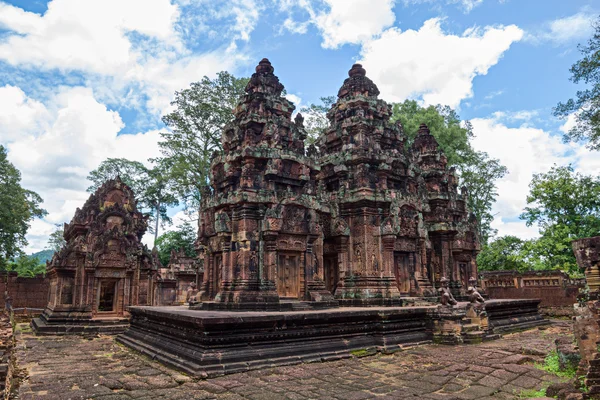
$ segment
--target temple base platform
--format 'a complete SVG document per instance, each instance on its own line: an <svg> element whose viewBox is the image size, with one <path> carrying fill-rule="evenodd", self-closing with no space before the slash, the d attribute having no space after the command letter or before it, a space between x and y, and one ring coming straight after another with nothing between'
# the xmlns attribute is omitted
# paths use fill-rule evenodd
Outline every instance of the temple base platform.
<svg viewBox="0 0 600 400"><path fill-rule="evenodd" d="M127 331L117 337L117 341L167 365L197 377L210 377L268 367L318 361L326 361L368 354L396 352L416 345L433 343L437 325L448 319L437 305L427 306L393 307L344 307L318 310L276 311L218 311L190 309L183 307L130 307L131 325ZM485 331L476 326L473 318L462 318L469 311L450 312L462 319L463 343L475 343L500 337L496 329L503 331L525 329L546 323L536 310L539 302L528 300L490 300ZM460 303L455 309L467 309L467 303ZM456 344L460 342L435 340L439 343Z"/></svg>
<svg viewBox="0 0 600 400"><path fill-rule="evenodd" d="M129 319L126 317L115 317L93 318L88 313L78 312L53 312L46 309L40 317L33 318L31 322L31 326L34 332L38 335L70 335L117 334L123 333L129 326Z"/></svg>

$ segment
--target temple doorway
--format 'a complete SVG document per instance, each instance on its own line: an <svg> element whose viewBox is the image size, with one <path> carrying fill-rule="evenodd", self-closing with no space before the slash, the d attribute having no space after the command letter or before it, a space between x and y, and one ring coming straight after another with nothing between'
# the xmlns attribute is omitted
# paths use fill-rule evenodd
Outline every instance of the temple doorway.
<svg viewBox="0 0 600 400"><path fill-rule="evenodd" d="M337 255L324 256L324 279L327 290L334 294L337 285L338 279L338 259Z"/></svg>
<svg viewBox="0 0 600 400"><path fill-rule="evenodd" d="M108 281L102 280L99 285L98 296L98 305L97 312L116 312L116 297L117 291L116 289L117 285L117 281Z"/></svg>
<svg viewBox="0 0 600 400"><path fill-rule="evenodd" d="M278 293L281 298L292 298L296 299L299 297L300 265L300 255L292 253L282 253L284 254L279 254L277 276L277 289Z"/></svg>
<svg viewBox="0 0 600 400"><path fill-rule="evenodd" d="M415 254L407 252L394 252L394 273L399 291L404 295L408 295L411 290L411 283L414 278L415 266Z"/></svg>

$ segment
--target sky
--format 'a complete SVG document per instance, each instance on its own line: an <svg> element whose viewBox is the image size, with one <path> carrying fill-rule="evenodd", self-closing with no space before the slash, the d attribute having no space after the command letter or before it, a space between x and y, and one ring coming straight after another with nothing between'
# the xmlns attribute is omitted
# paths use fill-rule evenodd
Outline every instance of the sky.
<svg viewBox="0 0 600 400"><path fill-rule="evenodd" d="M226 70L237 76L249 76L260 59L269 57L290 99L300 108L337 92L353 63L361 62L382 93L380 97L389 102L417 99L422 105L443 104L455 108L463 119L471 121L475 135L472 146L500 160L510 172L498 182L499 197L493 209L495 216L492 226L501 235L511 234L526 239L538 236L537 227L528 227L519 219L533 174L547 172L552 166L572 164L578 172L600 174L600 154L588 151L583 143L563 143L561 135L571 127L574 119L559 120L551 115L553 106L574 96L579 87L569 81L569 67L581 57L576 46L592 36L592 22L600 13L598 0L143 0L0 0L0 143L8 149L8 159L22 172L22 185L42 195L48 216L32 222L27 253L42 250L56 225L68 222L89 196L87 174L108 157L122 157L146 163L148 159L159 155L159 132L166 130L160 117L169 111L174 92L189 87L190 83ZM186 218L180 209L172 209L176 224ZM151 244L148 233L145 242Z"/></svg>

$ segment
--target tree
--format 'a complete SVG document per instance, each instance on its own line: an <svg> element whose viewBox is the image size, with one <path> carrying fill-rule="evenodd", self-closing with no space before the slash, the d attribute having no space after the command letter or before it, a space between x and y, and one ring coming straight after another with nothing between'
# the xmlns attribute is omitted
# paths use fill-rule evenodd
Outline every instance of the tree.
<svg viewBox="0 0 600 400"><path fill-rule="evenodd" d="M307 107L303 107L300 111L303 115L305 128L307 133L307 139L308 144L314 144L326 131L329 126L329 121L326 115L329 110L336 101L336 97L334 96L320 97L321 104L311 104Z"/></svg>
<svg viewBox="0 0 600 400"><path fill-rule="evenodd" d="M46 273L46 267L45 263L40 263L38 259L25 255L20 255L15 261L10 263L8 270L17 272L18 276L25 277L34 277L37 275Z"/></svg>
<svg viewBox="0 0 600 400"><path fill-rule="evenodd" d="M88 175L88 179L94 183L87 190L92 193L108 180L118 177L132 189L136 197L138 206L142 211L146 209L155 225L149 230L154 233L154 242L156 242L158 235L159 224L163 226L171 222L171 218L167 215L168 207L178 206L178 200L167 178L166 173L160 166L149 169L139 162L120 158L109 158L101 163L99 167Z"/></svg>
<svg viewBox="0 0 600 400"><path fill-rule="evenodd" d="M589 149L600 150L600 16L594 24L595 32L586 45L579 44L578 48L583 55L582 59L573 64L570 69L571 75L570 80L576 84L583 83L591 87L576 92L577 99L570 99L565 103L559 103L554 109L554 115L564 119L573 114L575 119L575 125L564 137L565 141L574 140L574 141L587 140Z"/></svg>
<svg viewBox="0 0 600 400"><path fill-rule="evenodd" d="M600 178L574 172L571 165L560 167L554 166L548 173L535 174L530 184L530 192L526 199L528 204L521 216L529 226L537 224L540 230L541 237L537 240L533 251L548 268L559 269L569 272L574 272L578 271L575 258L571 246L571 241L580 238L598 235L600 231Z"/></svg>
<svg viewBox="0 0 600 400"><path fill-rule="evenodd" d="M171 251L176 250L183 249L186 255L192 257L196 257L196 252L194 248L194 243L196 239L196 233L190 223L186 222L178 226L176 230L170 231L163 234L156 240L156 245L161 263L165 266L169 265Z"/></svg>
<svg viewBox="0 0 600 400"><path fill-rule="evenodd" d="M468 190L469 195L467 202L470 210L477 217L480 240L484 244L488 243L489 237L496 232L490 227L494 217L490 210L498 195L496 185L496 181L504 176L508 171L506 167L500 164L499 160L495 159L490 159L487 153L483 152L474 152L467 156L464 162L460 166L460 176L462 183Z"/></svg>
<svg viewBox="0 0 600 400"><path fill-rule="evenodd" d="M214 80L205 76L200 82L193 83L188 88L175 93L175 99L171 104L176 109L163 117L162 121L172 130L160 133L162 140L159 144L163 157L156 160L168 174L167 178L188 207L197 208L200 202L201 189L209 183L209 169L212 153L222 151L221 142L221 135L223 127L234 118L233 111L241 96L245 94L245 89L249 78L237 78L227 72L220 72Z"/></svg>
<svg viewBox="0 0 600 400"><path fill-rule="evenodd" d="M46 248L54 251L55 252L59 252L66 243L64 236L64 231L63 227L59 224L56 225L57 229L51 234L50 234Z"/></svg>
<svg viewBox="0 0 600 400"><path fill-rule="evenodd" d="M449 165L458 167L465 163L468 158L474 152L470 145L469 140L473 135L472 126L468 121L462 122L458 114L448 106L443 106L439 105L435 106L422 107L414 100L406 100L402 103L393 104L393 109L392 120L401 122L410 145L416 136L420 125L425 122L448 159Z"/></svg>
<svg viewBox="0 0 600 400"><path fill-rule="evenodd" d="M486 271L509 270L526 271L528 267L523 253L525 242L521 239L515 236L509 235L497 238L489 243L488 245L483 247L477 258L477 262L479 270Z"/></svg>
<svg viewBox="0 0 600 400"><path fill-rule="evenodd" d="M39 206L43 201L41 197L35 192L25 189L20 185L21 175L14 165L8 161L6 149L0 145L0 269L6 269L8 265L8 261L19 255L23 254L21 248L28 244L25 236L29 227L30 222L37 217L41 218L48 213Z"/></svg>

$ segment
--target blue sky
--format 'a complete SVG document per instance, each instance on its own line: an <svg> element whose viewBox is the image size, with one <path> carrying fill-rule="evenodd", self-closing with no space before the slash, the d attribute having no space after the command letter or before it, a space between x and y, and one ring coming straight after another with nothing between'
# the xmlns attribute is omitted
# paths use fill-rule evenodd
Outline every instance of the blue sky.
<svg viewBox="0 0 600 400"><path fill-rule="evenodd" d="M519 218L532 174L546 171L554 164L573 164L584 173L600 173L600 160L581 143L562 144L561 135L573 121L559 121L551 115L552 106L573 96L578 88L569 81L569 67L581 56L575 46L592 35L591 21L600 14L600 4L591 0L242 0L220 1L160 0L15 0L0 2L0 143L8 147L10 160L22 171L24 185L40 193L50 214L43 220L33 222L29 238L31 251L41 249L57 223L67 222L86 199L87 173L108 157L123 157L143 161L158 155L158 132L164 128L159 117L167 112L174 92L205 76L225 69L239 76L249 76L260 58L269 57L291 98L300 108L324 96L336 94L352 63L361 61L387 101L400 101L410 97L424 104L447 104L457 109L462 118L471 120L475 130L474 147L500 159L511 172L498 183L500 195L494 210L496 217L493 225L501 233L533 238L538 230L525 226ZM171 211L178 219L186 218L176 209Z"/></svg>

